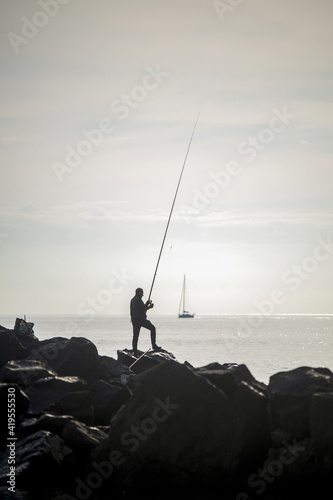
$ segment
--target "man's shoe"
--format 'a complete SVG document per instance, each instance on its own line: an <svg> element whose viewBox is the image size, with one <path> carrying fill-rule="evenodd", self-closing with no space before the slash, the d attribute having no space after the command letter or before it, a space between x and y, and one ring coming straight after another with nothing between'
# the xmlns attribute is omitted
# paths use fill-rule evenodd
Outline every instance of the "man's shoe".
<svg viewBox="0 0 333 500"><path fill-rule="evenodd" d="M159 345L158 347L156 344L151 348L156 351L160 351L162 349Z"/></svg>

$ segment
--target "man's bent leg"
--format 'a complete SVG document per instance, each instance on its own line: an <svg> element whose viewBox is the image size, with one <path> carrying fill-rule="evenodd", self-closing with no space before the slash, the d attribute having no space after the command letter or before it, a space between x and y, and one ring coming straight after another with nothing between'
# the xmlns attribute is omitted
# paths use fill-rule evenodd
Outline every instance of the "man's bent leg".
<svg viewBox="0 0 333 500"><path fill-rule="evenodd" d="M156 344L156 329L154 325L148 320L146 318L146 320L142 322L142 326L147 329L150 330L151 334L151 344L153 349L159 348L158 347Z"/></svg>

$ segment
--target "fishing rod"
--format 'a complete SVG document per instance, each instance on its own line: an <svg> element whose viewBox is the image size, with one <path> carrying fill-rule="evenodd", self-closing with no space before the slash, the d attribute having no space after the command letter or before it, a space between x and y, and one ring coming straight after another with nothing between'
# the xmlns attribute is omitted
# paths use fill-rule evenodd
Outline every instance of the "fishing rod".
<svg viewBox="0 0 333 500"><path fill-rule="evenodd" d="M137 358L135 362L132 363L129 367L130 369L144 356L151 350L149 347L149 349Z"/></svg>
<svg viewBox="0 0 333 500"><path fill-rule="evenodd" d="M162 243L157 262L152 282L149 294L148 301L150 300L155 280L164 245L169 226L174 207L178 192L185 166L188 155L192 141L197 124L199 117L200 111L197 116L195 124L192 133L187 150L181 171L176 190L173 200L170 212L165 231Z"/></svg>

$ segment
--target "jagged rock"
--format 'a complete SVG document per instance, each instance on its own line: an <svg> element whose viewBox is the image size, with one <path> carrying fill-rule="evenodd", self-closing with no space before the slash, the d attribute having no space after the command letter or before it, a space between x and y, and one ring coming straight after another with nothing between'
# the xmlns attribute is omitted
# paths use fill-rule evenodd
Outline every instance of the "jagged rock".
<svg viewBox="0 0 333 500"><path fill-rule="evenodd" d="M333 471L333 391L329 393L314 394L311 401L310 414L310 423L311 447L315 457L316 463L326 471L330 473Z"/></svg>
<svg viewBox="0 0 333 500"><path fill-rule="evenodd" d="M111 417L118 411L121 406L127 402L131 395L131 391L123 384L114 385L103 380L99 380L90 385L89 388L95 415L95 425L109 425Z"/></svg>
<svg viewBox="0 0 333 500"><path fill-rule="evenodd" d="M175 362L163 363L141 375L140 382L133 395L112 421L110 436L106 442L93 453L96 461L106 460L112 450L118 450L124 458L123 464L118 472L121 478L141 486L146 483L153 487L158 484L167 486L175 482L227 483L249 463L253 466L263 460L270 443L267 439L267 434L255 420L259 419L268 428L267 396L256 392L248 385L243 388L234 400L228 399L225 394L206 379L187 366Z"/></svg>
<svg viewBox="0 0 333 500"><path fill-rule="evenodd" d="M73 337L70 339L59 337L54 338L36 343L34 348L30 354L30 358L39 360L47 364L61 376L76 376L83 377L88 373L96 369L99 363L97 348L92 342L87 339L80 337Z"/></svg>
<svg viewBox="0 0 333 500"><path fill-rule="evenodd" d="M37 418L30 418L25 420L17 427L16 431L16 435L19 441L30 435L38 431L43 430L48 431L54 434L61 436L63 429L68 422L72 421L74 417L66 415L58 415L46 413Z"/></svg>
<svg viewBox="0 0 333 500"><path fill-rule="evenodd" d="M30 385L40 379L58 375L57 373L38 360L25 359L19 360L8 361L0 370L0 382L15 383L24 388Z"/></svg>
<svg viewBox="0 0 333 500"><path fill-rule="evenodd" d="M202 486L220 486L221 496L225 494L227 485L236 486L234 498L247 500L258 494L263 475L268 473L265 487L288 494L293 490L297 493L311 491L313 499L318 496L318 485L330 485L333 462L333 374L329 369L304 367L273 375L268 386L256 380L245 365L212 363L196 369L188 363L180 364L166 351L146 353L133 367L128 368L137 360L129 350L118 351L118 360L98 355L96 347L89 340L82 338L67 339L58 337L44 341L33 340L23 347L14 332L0 327L0 397L0 409L8 408L8 389L15 392L15 422L17 481L29 486L44 481L47 487L54 477L56 482L68 470L77 498L95 493L95 488L87 485L86 479L106 484L105 499L110 497L110 488L118 484L120 493L130 485L136 498L142 493L154 494L162 488L174 499L175 485L184 487L188 496L190 486L193 493ZM2 410L0 447L0 486L6 484L8 469L7 433L8 413ZM240 483L251 490L243 495Z"/></svg>
<svg viewBox="0 0 333 500"><path fill-rule="evenodd" d="M90 454L90 452L104 441L108 437L106 433L96 427L92 427L76 421L69 421L65 426L62 432L61 436L64 441L69 448L73 450L76 455L82 460L83 456L86 457Z"/></svg>
<svg viewBox="0 0 333 500"><path fill-rule="evenodd" d="M11 360L18 360L26 358L28 356L28 352L27 348L22 345L15 334L14 330L10 330L0 326L0 366L2 366Z"/></svg>
<svg viewBox="0 0 333 500"><path fill-rule="evenodd" d="M47 431L40 431L29 436L21 441L16 443L15 448L15 479L16 487L19 485L34 485L44 483L54 482L58 481L65 469L66 459L72 452L64 443L60 437ZM5 484L8 479L8 459L11 451L9 447L7 452L2 458L0 462L0 483Z"/></svg>
<svg viewBox="0 0 333 500"><path fill-rule="evenodd" d="M27 413L29 405L29 399L25 392L16 384L0 383L0 430L1 428L0 437L0 449L5 445L7 437L9 437L8 429L8 425L13 425L13 431L15 436L15 430L20 421ZM13 420L13 422L8 420L10 416Z"/></svg>
<svg viewBox="0 0 333 500"><path fill-rule="evenodd" d="M140 374L166 361L176 361L174 355L162 349L158 351L151 350L144 354L144 351L138 351L138 355L136 358L133 354L133 351L126 349L117 351L118 361L131 368L132 371L137 374Z"/></svg>
<svg viewBox="0 0 333 500"><path fill-rule="evenodd" d="M117 379L123 383L129 383L130 380L136 376L133 373L129 368L129 367L117 360L108 356L98 356L98 365L95 370L85 375L85 379L89 382L93 382L99 380L103 380L111 383Z"/></svg>
<svg viewBox="0 0 333 500"><path fill-rule="evenodd" d="M90 392L86 391L77 391L72 393L67 394L53 405L51 409L55 412L59 414L66 415L71 415L76 419L88 425L94 425L94 408L92 404Z"/></svg>
<svg viewBox="0 0 333 500"><path fill-rule="evenodd" d="M202 367L196 369L196 372L200 375L206 378L214 385L224 392L224 393L228 398L232 398L238 386L238 383L233 374L230 370L224 368L218 363L214 363L209 365Z"/></svg>
<svg viewBox="0 0 333 500"><path fill-rule="evenodd" d="M238 402L241 408L247 413L248 417L245 427L239 434L239 449L247 447L243 449L244 461L246 456L251 457L251 450L257 446L258 435L262 436L260 440L268 445L271 441L270 436L270 428L268 416L268 407L269 403L267 393L267 385L257 381L245 365L211 363L208 365L195 370L200 376L205 377L214 385L224 392L227 398Z"/></svg>
<svg viewBox="0 0 333 500"><path fill-rule="evenodd" d="M86 383L81 379L77 377L49 377L49 378L38 380L27 389L27 393L30 399L29 413L37 414L49 410L52 405L60 400L69 393L80 391L86 389Z"/></svg>
<svg viewBox="0 0 333 500"><path fill-rule="evenodd" d="M301 367L290 371L280 372L272 376L269 383L269 391L271 399L272 423L273 429L281 429L286 433L300 440L310 435L310 411L311 401L315 393L322 393L333 392L333 375L331 371L325 368L317 368Z"/></svg>
<svg viewBox="0 0 333 500"><path fill-rule="evenodd" d="M27 390L27 394L30 399L29 413L34 414L40 414L41 412L50 411L65 415L70 415L88 424L93 423L94 416L93 407L91 401L90 394L87 390L87 383L78 377L50 377L48 378L39 380L30 386Z"/></svg>

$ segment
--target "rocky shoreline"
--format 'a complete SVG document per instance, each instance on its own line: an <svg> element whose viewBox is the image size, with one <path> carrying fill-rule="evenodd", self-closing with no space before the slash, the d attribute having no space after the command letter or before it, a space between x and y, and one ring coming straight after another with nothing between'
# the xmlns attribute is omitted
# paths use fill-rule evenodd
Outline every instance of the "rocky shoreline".
<svg viewBox="0 0 333 500"><path fill-rule="evenodd" d="M303 367L273 375L267 385L256 380L245 365L212 363L203 367L194 367L187 363L178 363L172 354L165 352L149 352L136 363L130 351L118 351L118 359L99 355L95 345L87 339L80 337L67 338L57 337L42 341L18 331L0 327L0 392L1 404L0 493L2 498L14 498L19 491L22 499L33 498L73 500L124 498L192 498L249 500L255 498L276 499L292 497L313 498L332 492L331 479L333 468L333 373L327 368Z"/></svg>

